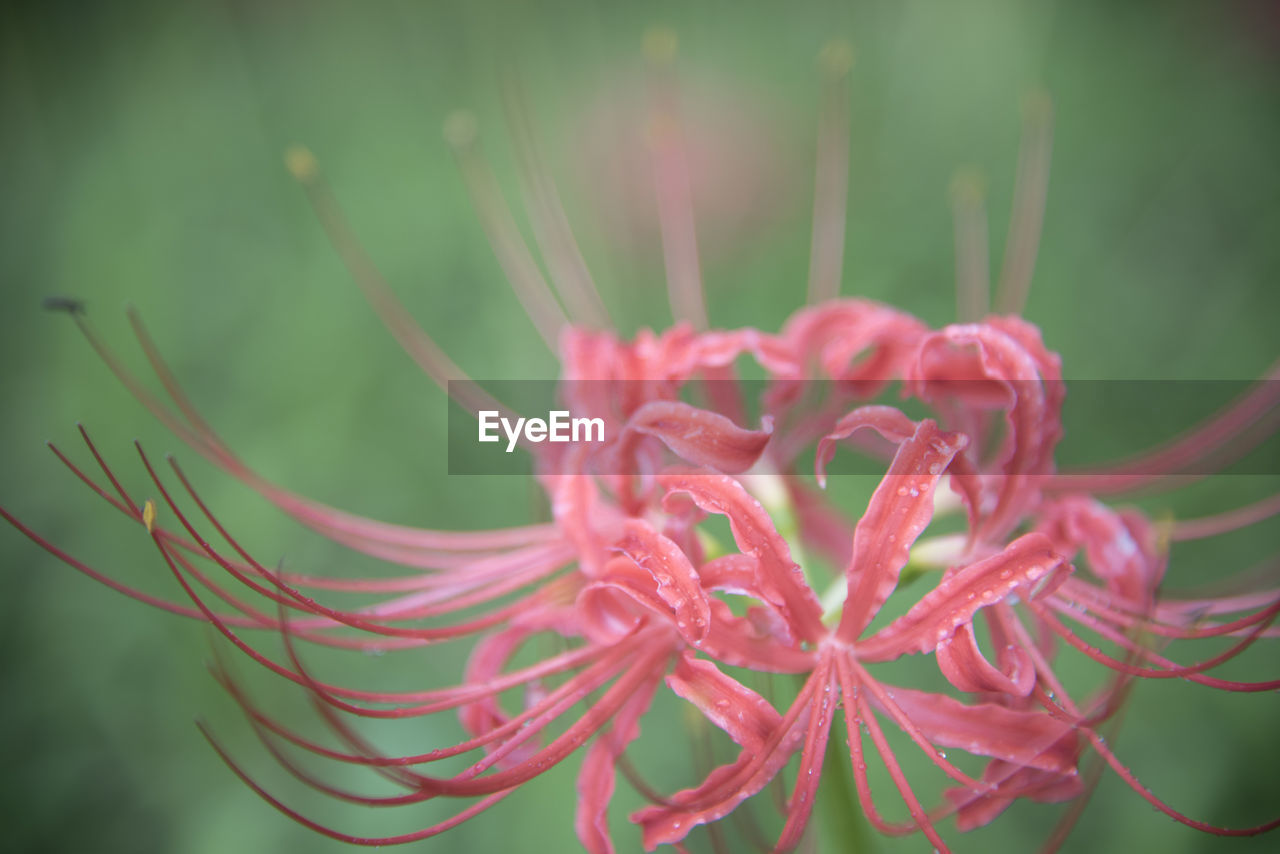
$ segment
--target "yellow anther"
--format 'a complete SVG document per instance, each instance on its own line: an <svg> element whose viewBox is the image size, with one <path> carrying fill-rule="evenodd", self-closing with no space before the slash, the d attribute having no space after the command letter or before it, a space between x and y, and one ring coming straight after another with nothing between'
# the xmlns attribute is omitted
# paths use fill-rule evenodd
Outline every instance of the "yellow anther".
<svg viewBox="0 0 1280 854"><path fill-rule="evenodd" d="M1022 108L1024 117L1030 122L1043 125L1052 119L1052 100L1047 90L1038 88L1026 94L1022 100Z"/></svg>
<svg viewBox="0 0 1280 854"><path fill-rule="evenodd" d="M1160 555L1168 555L1173 539L1173 535L1176 525L1176 520L1172 511L1166 510L1153 519L1153 530L1156 552Z"/></svg>
<svg viewBox="0 0 1280 854"><path fill-rule="evenodd" d="M841 77L849 73L854 63L854 52L851 43L844 39L833 39L825 44L820 51L818 57L818 66L823 73L836 78Z"/></svg>
<svg viewBox="0 0 1280 854"><path fill-rule="evenodd" d="M985 196L985 181L981 172L975 167L966 167L957 171L953 177L950 186L950 193L953 204L969 208L976 207L982 203Z"/></svg>
<svg viewBox="0 0 1280 854"><path fill-rule="evenodd" d="M677 54L678 46L678 36L672 28L658 26L651 28L645 32L642 44L642 51L647 60L656 65L665 65L671 63Z"/></svg>
<svg viewBox="0 0 1280 854"><path fill-rule="evenodd" d="M295 144L287 149L284 156L285 165L294 178L299 181L305 183L311 182L317 177L319 170L318 162L313 153L305 147Z"/></svg>
<svg viewBox="0 0 1280 854"><path fill-rule="evenodd" d="M149 534L153 532L157 513L155 505L151 499L146 499L142 512L142 519Z"/></svg>

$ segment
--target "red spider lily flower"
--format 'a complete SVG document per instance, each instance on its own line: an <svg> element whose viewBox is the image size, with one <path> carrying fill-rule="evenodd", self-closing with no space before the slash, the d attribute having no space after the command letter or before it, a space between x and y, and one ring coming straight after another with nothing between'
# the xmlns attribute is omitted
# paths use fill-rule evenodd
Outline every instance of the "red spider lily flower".
<svg viewBox="0 0 1280 854"><path fill-rule="evenodd" d="M1280 513L1278 499L1164 529L1137 511L1112 509L1099 498L1180 471L1210 453L1228 460L1252 422L1272 411L1278 398L1267 382L1203 427L1147 458L1079 476L1055 470L1065 392L1061 363L1021 311L1038 230L1014 229L996 315L984 318L988 287L963 263L959 286L968 321L938 329L878 302L838 299L844 193L818 193L809 305L773 332L709 329L694 241L689 168L665 64L654 72L652 161L675 326L625 340L611 330L516 97L508 102L536 238L553 280L547 283L504 203L470 120L455 116L446 130L499 261L539 332L562 357L562 395L575 412L602 419L611 438L600 447L531 448L553 520L519 528L466 532L412 529L363 518L309 500L265 479L231 450L191 405L134 312L133 329L168 400L153 394L94 332L76 303L61 304L121 382L185 443L304 525L350 548L403 569L385 578L323 579L263 563L236 540L175 461L165 473L137 448L159 500L135 500L82 429L100 478L53 449L73 474L147 533L187 600L159 599L120 584L33 531L5 509L0 514L54 556L134 599L209 623L246 657L306 691L330 738L314 741L261 708L221 658L213 669L271 755L303 784L340 799L377 808L448 798L467 802L451 817L410 834L376 837L353 835L302 815L260 784L205 730L227 765L275 808L327 836L362 845L396 844L432 837L471 819L583 748L575 828L587 851L613 851L608 812L618 772L632 776L625 758L654 699L666 687L740 746L737 758L634 814L646 847L681 845L692 829L732 814L799 757L776 848L799 845L811 817L838 711L843 716L858 804L874 826L886 833L922 832L937 849L947 848L937 824L952 814L960 831L988 824L1016 800L1081 802L1095 779L1081 765L1095 753L1143 798L1184 824L1216 834L1259 833L1280 822L1233 830L1192 820L1146 791L1105 742L1098 728L1116 716L1133 678L1179 679L1229 691L1273 690L1280 682L1226 680L1211 672L1274 630L1280 597L1274 589L1181 601L1161 591L1170 541L1216 535ZM395 337L429 374L471 411L500 407L413 325L356 240L306 151L292 150L287 158L353 277ZM459 684L430 690L372 691L324 681L306 664L299 642L365 651L397 650L474 637ZM798 476L813 443L818 485L842 441L889 461L856 523ZM362 734L354 719L400 720L456 714L467 737L414 754L390 754ZM885 735L887 719L956 784L937 808L922 805ZM1047 179L1048 104L1034 109L1017 205L1034 207ZM1107 669L1108 681L1089 700L1075 701L1055 669L1056 638ZM878 665L909 655L930 656L951 690L930 692L885 683L872 673ZM308 767L312 757L367 769L400 790L376 797L334 786ZM839 98L826 98L817 183L830 179L848 124ZM908 811L909 822L888 821L874 799L866 765L878 755ZM1228 649L1189 666L1165 657L1165 642L1230 637ZM798 676L796 696L776 703L729 670ZM962 532L924 537L952 494L964 512ZM909 574L932 580L896 619L884 611ZM873 400L891 386L931 412L919 420ZM746 357L768 377L764 393L753 401L734 367ZM848 63L838 49L823 62L829 95L843 91ZM806 549L838 566L831 592L818 591ZM285 654L273 658L248 639L251 629L280 634ZM727 522L735 550L706 547L713 516ZM946 759L944 747L984 758L978 778ZM553 650L528 663L520 655L544 639ZM361 594L359 606L328 604L329 594ZM692 388L706 391L703 408L680 398ZM957 235L975 206L959 200ZM995 656L982 651L981 624Z"/></svg>
<svg viewBox="0 0 1280 854"><path fill-rule="evenodd" d="M799 748L802 760L778 848L787 849L797 844L811 811L835 708L842 703L849 725L853 765L860 799L875 824L889 830L871 803L862 755L860 726L865 723L918 824L936 845L945 846L902 775L871 711L874 702L922 745L957 746L1016 764L1062 773L1072 771L1072 761L1062 759L1069 728L1048 714L961 704L946 697L888 687L873 678L862 665L940 648L971 623L977 611L1013 594L1051 587L1068 569L1043 535L1032 534L1015 541L998 554L951 574L902 617L866 637L865 630L896 585L912 546L932 516L935 491L966 439L961 434L941 432L932 421L916 423L888 407L868 407L852 412L842 425L841 435L869 426L900 445L896 456L856 528L844 607L835 630L826 629L816 602L796 572L772 575L777 601L801 603L787 611L791 633L815 646L813 671L786 715L759 711L761 701L739 704L756 715L745 722L740 707L731 721L716 707L723 695L750 696L749 690L712 666L688 662L671 677L674 690L693 701L744 748L737 762L714 771L702 786L676 794L666 804L645 809L635 816L644 828L646 847L679 841L695 825L720 818L764 786ZM734 539L771 546L762 556L757 545L750 555L784 567L790 560L776 536L737 534ZM939 765L967 785L987 790L939 756ZM773 721L767 743L752 740L748 733L762 727L761 716Z"/></svg>

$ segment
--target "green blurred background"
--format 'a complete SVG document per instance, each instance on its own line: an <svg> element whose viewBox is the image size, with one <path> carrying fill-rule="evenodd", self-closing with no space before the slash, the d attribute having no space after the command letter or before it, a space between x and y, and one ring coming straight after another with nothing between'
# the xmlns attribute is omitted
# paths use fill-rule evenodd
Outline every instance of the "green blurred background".
<svg viewBox="0 0 1280 854"><path fill-rule="evenodd" d="M518 197L499 101L503 73L519 74L588 261L623 332L668 321L660 262L642 208L629 209L625 117L633 110L642 32L660 22L680 34L679 72L704 105L732 105L729 118L698 110L708 136L724 145L723 169L701 198L711 321L775 330L805 296L817 83L814 55L832 35L855 43L851 202L843 293L884 299L940 325L955 311L948 184L957 167L972 164L988 176L993 258L1000 258L1018 146L1020 98L1040 84L1055 98L1056 140L1044 238L1028 310L1074 378L1253 378L1276 357L1279 266L1280 16L1274 3L949 2L771 3L220 2L103 4L64 2L4 4L0 46L0 347L3 418L0 501L68 551L137 586L182 598L143 535L78 485L41 446L47 438L77 453L74 422L83 421L137 494L149 494L129 440L179 454L209 501L264 560L334 574L374 568L288 522L250 492L200 464L124 393L65 319L39 310L47 294L84 298L100 332L140 368L122 308L137 305L192 397L235 449L267 476L310 496L378 518L447 529L522 523L541 511L531 486L510 479L445 476L445 403L365 308L280 160L285 146L300 141L314 149L356 229L409 309L461 366L478 378L548 378L556 370L494 262L439 128L451 109L472 108L505 190ZM291 803L350 832L394 833L439 820L448 804L401 816L372 816L287 785L203 668L212 638L204 627L148 610L80 577L5 527L0 585L0 819L5 847L18 851L251 852L342 849L279 816L231 777L190 724L201 715ZM1182 683L1139 686L1117 747L1155 792L1198 819L1243 825L1272 817L1280 801L1277 695L1221 696ZM572 851L573 761L423 850ZM1268 851L1276 840L1218 840L1172 824L1108 774L1065 851ZM411 688L458 676L465 647L381 657L315 658L334 679ZM1246 568L1274 551L1277 525L1175 551L1170 585L1203 583ZM1027 806L955 842L957 850L1030 851L1060 810ZM645 768L668 790L691 783L674 703L646 722ZM1275 478L1215 479L1173 502L1179 512L1202 512L1275 491ZM450 719L386 731L387 749L419 751L457 734ZM305 702L242 663L237 667L282 718L306 719ZM639 846L624 813L638 798L620 781L615 824L623 851ZM1273 677L1275 656L1259 649L1232 672ZM922 850L916 838L876 843L875 850ZM909 763L926 797L942 786Z"/></svg>

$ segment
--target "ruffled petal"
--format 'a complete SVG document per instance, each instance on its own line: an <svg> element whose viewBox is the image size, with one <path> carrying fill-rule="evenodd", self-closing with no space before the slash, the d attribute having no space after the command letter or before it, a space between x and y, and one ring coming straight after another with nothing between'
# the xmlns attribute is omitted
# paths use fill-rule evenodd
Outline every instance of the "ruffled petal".
<svg viewBox="0 0 1280 854"><path fill-rule="evenodd" d="M625 457L635 434L656 437L678 456L688 463L730 473L740 473L752 467L763 452L772 434L772 419L765 417L760 430L755 431L742 428L723 415L678 401L652 401L639 407L628 421L619 439L619 453Z"/></svg>
<svg viewBox="0 0 1280 854"><path fill-rule="evenodd" d="M1071 722L1056 718L1045 712L1014 709L997 703L965 704L947 695L894 687L888 689L889 696L931 742L937 745L1006 761L1018 766L1035 768L1060 774L1073 772L1079 752Z"/></svg>
<svg viewBox="0 0 1280 854"><path fill-rule="evenodd" d="M951 788L944 793L946 798L956 806L956 828L963 832L985 826L1001 814L1019 797L1043 803L1056 803L1076 798L1084 792L1084 782L1077 773L1060 773L1029 767L1021 767L999 760L991 760L984 771L983 781L997 783L994 791L978 793L966 788Z"/></svg>
<svg viewBox="0 0 1280 854"><path fill-rule="evenodd" d="M599 642L614 642L632 630L642 617L632 606L637 605L668 620L686 642L697 645L706 638L711 622L710 603L695 569L677 545L641 519L628 519L624 525L625 535L616 547L624 556L611 559L598 579L586 586L579 595L578 602L587 634Z"/></svg>
<svg viewBox="0 0 1280 854"><path fill-rule="evenodd" d="M758 571L756 587L763 599L782 613L795 637L815 643L825 632L821 622L821 606L804 579L799 566L793 561L786 541L777 531L767 512L736 480L727 476L708 472L672 471L659 476L659 483L670 493L686 493L705 511L722 515L728 518L735 541L741 552L755 558Z"/></svg>
<svg viewBox="0 0 1280 854"><path fill-rule="evenodd" d="M912 435L901 444L887 474L877 488L855 529L852 558L846 572L848 590L837 635L846 642L853 642L872 620L897 584L901 570L908 561L910 547L932 519L934 492L944 472L955 455L966 446L967 438L960 434L941 432L933 421L926 419L914 428ZM900 431L906 425L897 418L881 412L881 407L866 407L851 414L874 408L872 425L887 420L892 430Z"/></svg>
<svg viewBox="0 0 1280 854"><path fill-rule="evenodd" d="M1053 472L1053 452L1062 434L1060 415L1063 393L1058 363L1030 331L1017 324L981 323L948 326L923 340L917 361L911 372L909 386L914 394L947 414L946 424L975 438L969 454L972 470L982 472L982 465L973 454L987 439L987 412L993 409L1005 410L1005 430L996 465L997 474L962 474L958 480L977 479L983 493L991 496L979 502L984 537L1002 537L1038 497L1038 476ZM974 487L961 484L960 490L969 495Z"/></svg>
<svg viewBox="0 0 1280 854"><path fill-rule="evenodd" d="M675 793L663 804L642 809L631 815L632 821L641 825L644 848L650 852L659 845L678 843L696 826L717 820L731 812L741 803L758 792L781 771L799 746L809 719L815 681L811 678L787 712L770 729L757 750L744 747L735 762L715 768L699 786Z"/></svg>
<svg viewBox="0 0 1280 854"><path fill-rule="evenodd" d="M842 299L801 310L784 327L781 336L800 357L801 364L816 362L826 377L840 381L861 397L872 396L895 378L902 376L919 341L928 330L919 320L884 304L862 299Z"/></svg>
<svg viewBox="0 0 1280 854"><path fill-rule="evenodd" d="M855 409L840 419L832 430L820 440L815 455L815 475L819 486L825 487L826 477L826 466L834 456L837 443L848 438L861 428L872 428L892 442L900 444L912 436L916 429L916 423L895 407L880 405L869 405Z"/></svg>
<svg viewBox="0 0 1280 854"><path fill-rule="evenodd" d="M1053 548L1049 539L1041 533L1031 533L1014 540L1000 553L947 574L935 589L926 594L904 615L858 645L858 657L865 661L889 660L905 654L930 652L940 643L953 636L959 627L970 625L978 610L1002 601L1012 594L1019 593L1033 598L1045 595L1069 576L1071 568Z"/></svg>
<svg viewBox="0 0 1280 854"><path fill-rule="evenodd" d="M970 625L961 625L952 636L938 643L935 652L939 668L952 685L964 692L993 692L1025 697L1032 691L1036 678L1034 666L1028 653L1016 645L1008 644L1001 648L1002 667L998 668L992 665L979 648Z"/></svg>
<svg viewBox="0 0 1280 854"><path fill-rule="evenodd" d="M768 737L780 723L781 717L771 704L758 694L725 674L711 661L695 658L687 651L679 660L673 672L665 680L674 693L695 705L708 719L725 732L739 745L750 751L760 751Z"/></svg>
<svg viewBox="0 0 1280 854"><path fill-rule="evenodd" d="M1088 496L1072 494L1052 503L1042 511L1038 529L1047 534L1064 555L1072 556L1083 548L1092 572L1105 583L1109 591L1137 607L1144 607L1152 600L1164 574L1166 562L1157 549L1154 527L1141 514L1134 512L1117 512Z"/></svg>

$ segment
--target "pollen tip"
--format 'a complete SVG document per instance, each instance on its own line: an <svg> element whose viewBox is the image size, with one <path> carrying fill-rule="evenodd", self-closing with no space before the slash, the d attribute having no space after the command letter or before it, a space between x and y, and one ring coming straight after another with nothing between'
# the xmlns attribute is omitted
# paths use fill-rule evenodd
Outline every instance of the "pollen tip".
<svg viewBox="0 0 1280 854"><path fill-rule="evenodd" d="M1022 101L1022 112L1027 121L1038 123L1045 123L1051 119L1053 110L1052 99L1047 89L1040 86L1024 94Z"/></svg>
<svg viewBox="0 0 1280 854"><path fill-rule="evenodd" d="M1160 554L1167 554L1173 541L1173 537L1176 526L1176 519L1172 511L1167 510L1153 520L1156 551Z"/></svg>
<svg viewBox="0 0 1280 854"><path fill-rule="evenodd" d="M982 203L985 195L985 180L983 174L975 167L965 167L960 169L954 174L949 188L951 200L955 205L967 207L976 207Z"/></svg>
<svg viewBox="0 0 1280 854"><path fill-rule="evenodd" d="M153 533L156 516L156 508L154 503L151 499L147 499L144 504L142 515L142 519L146 528L149 533Z"/></svg>
<svg viewBox="0 0 1280 854"><path fill-rule="evenodd" d="M443 125L443 136L447 143L456 150L467 148L475 142L478 136L478 124L475 115L469 110L461 109L453 112L447 116Z"/></svg>
<svg viewBox="0 0 1280 854"><path fill-rule="evenodd" d="M837 38L829 41L820 49L818 56L818 65L822 73L834 78L842 77L850 72L854 64L855 56L852 44L844 38Z"/></svg>
<svg viewBox="0 0 1280 854"><path fill-rule="evenodd" d="M299 145L292 145L285 150L284 161L287 169L296 180L305 184L315 180L319 172L319 164L313 153L306 147Z"/></svg>
<svg viewBox="0 0 1280 854"><path fill-rule="evenodd" d="M644 34L642 42L642 51L647 61L655 65L663 66L672 63L677 55L679 39L675 30L669 27L661 26L655 26L648 29Z"/></svg>

